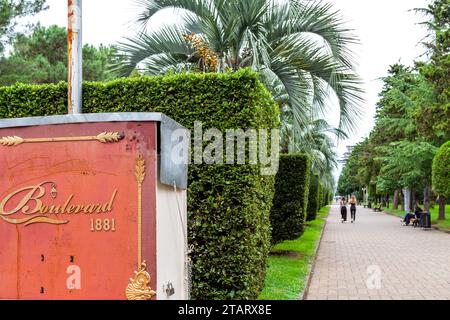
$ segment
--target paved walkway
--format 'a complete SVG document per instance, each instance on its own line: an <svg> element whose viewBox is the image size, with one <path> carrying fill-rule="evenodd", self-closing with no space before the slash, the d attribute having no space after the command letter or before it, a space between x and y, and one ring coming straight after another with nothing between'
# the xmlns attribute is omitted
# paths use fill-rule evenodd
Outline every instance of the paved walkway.
<svg viewBox="0 0 450 320"><path fill-rule="evenodd" d="M356 220L355 225L348 222L342 224L340 220L339 206L332 206L321 242L306 299L334 300L405 299L440 299L450 300L450 234L443 233L438 231L402 226L399 218L382 213L376 213L369 209L357 207Z"/></svg>

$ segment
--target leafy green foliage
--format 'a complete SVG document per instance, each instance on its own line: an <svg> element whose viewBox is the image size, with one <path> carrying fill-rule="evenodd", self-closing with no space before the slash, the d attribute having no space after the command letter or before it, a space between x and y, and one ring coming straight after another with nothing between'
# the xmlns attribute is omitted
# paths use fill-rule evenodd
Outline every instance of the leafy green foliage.
<svg viewBox="0 0 450 320"><path fill-rule="evenodd" d="M326 190L324 190L323 195L322 208L328 205L328 200L329 196L328 195L328 191Z"/></svg>
<svg viewBox="0 0 450 320"><path fill-rule="evenodd" d="M343 131L332 127L325 120L321 119L313 120L302 128L295 136L290 132L295 129L292 123L293 115L288 109L281 112L281 122L282 120L281 132L282 139L281 144L282 152L286 153L298 150L302 153L307 154L311 160L312 171L321 177L321 182L329 189L334 189L335 180L333 174L334 169L337 167L337 156L335 152L335 144L332 137L344 138L347 137Z"/></svg>
<svg viewBox="0 0 450 320"><path fill-rule="evenodd" d="M337 193L342 196L352 194L359 190L363 186L371 185L371 177L375 176L374 172L378 170L374 162L373 155L373 151L368 139L366 139L354 147L341 173L338 183Z"/></svg>
<svg viewBox="0 0 450 320"><path fill-rule="evenodd" d="M293 115L292 121L293 129L290 133L299 139L298 132L312 118L327 111L326 102L330 92L335 94L340 106L340 129L352 130L354 121L360 116L361 90L360 81L353 68L353 55L349 47L358 40L345 24L339 12L329 4L319 1L308 1L236 0L232 1L186 0L140 0L140 14L137 20L144 30L120 45L120 61L116 69L120 75L128 76L136 67L146 74L160 74L171 70L178 71L189 70L200 71L204 70L204 53L194 47L186 39L186 35L194 35L208 46L208 50L218 57L216 72L250 67L260 72L265 85L274 95L281 108L289 107ZM146 28L150 19L160 11L174 8L180 17L179 24L164 23L156 28ZM302 152L296 148L293 152Z"/></svg>
<svg viewBox="0 0 450 320"><path fill-rule="evenodd" d="M46 9L45 4L46 0L0 0L0 57L5 49L5 45L9 43L10 40L14 38L16 34L15 29L18 23L18 20L27 16L33 15L37 13L42 10Z"/></svg>
<svg viewBox="0 0 450 320"><path fill-rule="evenodd" d="M320 210L322 208L323 194L323 186L320 182L319 180L319 182L317 194L317 202L318 206L317 210Z"/></svg>
<svg viewBox="0 0 450 320"><path fill-rule="evenodd" d="M309 158L305 155L299 154L293 154L280 156L279 170L276 176L275 183L275 193L270 218L272 229L272 243L278 243L287 240L292 240L296 239L303 233L306 215L308 196L310 173L311 167Z"/></svg>
<svg viewBox="0 0 450 320"><path fill-rule="evenodd" d="M384 83L383 91L380 94L380 99L377 105L376 121L376 125L370 137L373 145L381 145L404 139L413 140L417 135L417 131L416 124L414 120L414 114L419 110L422 105L430 103L433 99L432 89L423 77L415 71L400 64L395 64L390 67L388 76L383 79Z"/></svg>
<svg viewBox="0 0 450 320"><path fill-rule="evenodd" d="M421 73L424 75L433 87L434 93L436 98L436 102L431 104L423 105L418 116L418 126L420 131L423 136L439 145L450 139L450 34L450 0L435 0L425 9L419 10L424 12L430 17L429 21L425 22L430 32L429 37L431 40L426 44L431 54L431 60L427 63L419 63Z"/></svg>
<svg viewBox="0 0 450 320"><path fill-rule="evenodd" d="M409 142L409 141L392 142L389 146L384 147L380 147L383 151L383 156L381 157L382 165L378 179L378 184L393 184L398 183L398 185L415 189L424 188L431 184L431 170L432 162L438 148L426 142L420 141ZM379 189L380 187L377 183Z"/></svg>
<svg viewBox="0 0 450 320"><path fill-rule="evenodd" d="M67 45L67 33L66 29L58 26L45 27L37 26L30 36L21 34L14 39L11 56L0 58L0 85L12 85L18 82L43 84L44 83L54 83L67 80L67 64L68 60ZM108 65L112 63L115 50L114 48L101 46L98 48L85 44L83 48L83 78L87 81L105 81L113 78L107 69Z"/></svg>
<svg viewBox="0 0 450 320"><path fill-rule="evenodd" d="M432 87L425 77L415 70L396 63L390 67L389 75L383 79L384 84L377 107L376 120L375 126L368 139L355 146L341 174L338 185L338 192L342 195L350 194L359 191L364 187L368 189L371 197L386 194L392 194L396 190L407 188L419 189L428 187L431 182L431 161L436 150L432 142L421 136L417 116L421 111L423 107L435 103L436 99Z"/></svg>
<svg viewBox="0 0 450 320"><path fill-rule="evenodd" d="M319 194L318 196L319 188L319 179L318 175L312 174L311 175L310 180L308 197L307 210L307 215L306 220L308 221L312 221L316 219L316 215L319 209Z"/></svg>
<svg viewBox="0 0 450 320"><path fill-rule="evenodd" d="M375 129L370 136L370 145L373 150L373 154L378 171L371 182L375 182L377 193L390 193L405 187L417 190L429 186L431 182L431 162L436 150L434 146L420 137L415 119L416 114L421 110L422 106L434 103L435 99L432 88L424 77L412 69L397 64L392 66L389 72L389 76L384 79L385 85L380 95L377 112Z"/></svg>
<svg viewBox="0 0 450 320"><path fill-rule="evenodd" d="M322 194L323 195L322 199L321 208L322 208L328 205L330 201L329 200L329 193L330 193L325 187Z"/></svg>
<svg viewBox="0 0 450 320"><path fill-rule="evenodd" d="M266 260L270 245L270 214L274 189L274 176L261 176L260 165L191 165L189 170L188 219L189 242L195 247L192 255L193 265L193 278L192 297L196 299L256 299L264 283ZM162 112L192 130L195 121L202 121L204 129L215 128L223 131L234 128L273 128L279 125L278 109L270 94L258 80L258 75L247 69L228 74L182 74L159 77L126 78L104 83L83 83L83 112L88 113L111 112ZM45 85L18 85L11 87L0 87L0 118L65 114L67 109L67 84L61 83Z"/></svg>
<svg viewBox="0 0 450 320"><path fill-rule="evenodd" d="M450 198L450 141L448 141L440 147L433 161L432 170L432 181L434 190L440 195L444 196L446 199Z"/></svg>

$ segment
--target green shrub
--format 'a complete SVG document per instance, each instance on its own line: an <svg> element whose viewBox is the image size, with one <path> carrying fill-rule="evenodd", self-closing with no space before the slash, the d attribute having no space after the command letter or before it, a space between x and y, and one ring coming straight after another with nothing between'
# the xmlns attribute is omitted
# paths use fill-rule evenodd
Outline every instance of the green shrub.
<svg viewBox="0 0 450 320"><path fill-rule="evenodd" d="M331 202L330 198L331 192L328 188L325 194L324 201L324 207L329 205Z"/></svg>
<svg viewBox="0 0 450 320"><path fill-rule="evenodd" d="M319 182L318 175L312 174L311 175L309 187L309 191L307 209L307 215L306 220L308 221L312 221L316 219L316 215L320 208L319 207L319 197L318 193L319 189Z"/></svg>
<svg viewBox="0 0 450 320"><path fill-rule="evenodd" d="M270 222L269 218L273 195L274 176L261 176L259 165L192 165L189 169L188 214L188 231L190 244L194 245L193 259L192 294L193 299L251 299L257 297L264 284L266 261L270 245ZM202 121L204 129L215 128L222 130L234 128L273 128L279 125L278 107L255 73L249 70L241 70L235 73L217 74L181 74L158 77L125 78L105 83L83 83L83 113L118 112L162 112L191 130L195 121ZM20 85L0 88L0 118L24 117L63 114L67 113L67 84L61 83L48 85Z"/></svg>
<svg viewBox="0 0 450 320"><path fill-rule="evenodd" d="M318 201L317 199L318 206L317 211L320 211L321 207L322 209L323 201L323 187L322 182L321 184L319 180L318 191L317 190L318 195Z"/></svg>
<svg viewBox="0 0 450 320"><path fill-rule="evenodd" d="M301 236L304 230L304 224L306 216L306 210L308 198L310 167L311 166L309 158L305 155L301 154L293 154L280 156L279 170L275 179L275 192L270 219L272 230L272 243L278 243L287 240L294 240Z"/></svg>
<svg viewBox="0 0 450 320"><path fill-rule="evenodd" d="M436 192L446 198L450 198L450 141L448 141L440 147L433 161L432 170L432 177L433 187Z"/></svg>

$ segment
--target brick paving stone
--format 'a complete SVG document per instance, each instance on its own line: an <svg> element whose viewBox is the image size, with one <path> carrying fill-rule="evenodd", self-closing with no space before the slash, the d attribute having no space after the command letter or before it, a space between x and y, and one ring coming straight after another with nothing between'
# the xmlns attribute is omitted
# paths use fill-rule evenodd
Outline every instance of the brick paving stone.
<svg viewBox="0 0 450 320"><path fill-rule="evenodd" d="M450 300L450 235L434 230L425 230L401 225L400 218L395 217L358 206L355 225L348 222L342 224L340 220L339 206L332 206L323 235L308 290L305 299L340 300L346 299L353 300L387 299L391 300L414 299L439 299Z"/></svg>

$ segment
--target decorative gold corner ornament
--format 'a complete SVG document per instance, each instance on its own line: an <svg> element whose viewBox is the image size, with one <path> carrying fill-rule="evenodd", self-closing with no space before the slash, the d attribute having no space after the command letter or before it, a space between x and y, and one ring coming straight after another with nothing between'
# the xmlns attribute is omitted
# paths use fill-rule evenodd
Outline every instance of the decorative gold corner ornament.
<svg viewBox="0 0 450 320"><path fill-rule="evenodd" d="M25 141L23 139L17 136L11 136L9 137L4 137L1 139L0 140L0 144L4 146L16 146L21 144Z"/></svg>
<svg viewBox="0 0 450 320"><path fill-rule="evenodd" d="M112 143L117 142L123 139L124 137L124 135L117 132L103 132L96 136L95 139L96 140L102 143Z"/></svg>
<svg viewBox="0 0 450 320"><path fill-rule="evenodd" d="M135 170L135 174L138 185L142 185L143 182L145 178L146 173L145 172L145 161L142 156L140 154L136 160Z"/></svg>
<svg viewBox="0 0 450 320"><path fill-rule="evenodd" d="M130 278L130 282L126 289L126 296L127 300L151 300L154 295L155 297L156 292L152 290L150 286L151 278L149 274L146 270L147 267L145 261L140 264L139 270L134 272L135 273L134 278Z"/></svg>
<svg viewBox="0 0 450 320"><path fill-rule="evenodd" d="M136 160L135 167L135 175L137 183L138 199L138 224L138 262L139 270L134 272L134 278L130 278L130 282L126 289L126 298L129 300L151 300L157 293L150 288L151 276L146 270L147 266L145 261L142 261L142 185L145 179L146 174L145 167L145 161L141 154L139 154Z"/></svg>
<svg viewBox="0 0 450 320"><path fill-rule="evenodd" d="M12 147L20 145L26 143L33 143L56 142L62 142L85 141L97 141L103 143L114 143L119 141L123 139L124 135L117 132L103 132L96 136L65 137L47 138L27 138L27 139L16 136L12 136L4 137L0 139L0 145L8 147Z"/></svg>

